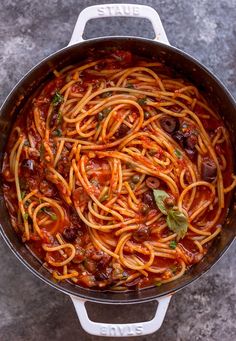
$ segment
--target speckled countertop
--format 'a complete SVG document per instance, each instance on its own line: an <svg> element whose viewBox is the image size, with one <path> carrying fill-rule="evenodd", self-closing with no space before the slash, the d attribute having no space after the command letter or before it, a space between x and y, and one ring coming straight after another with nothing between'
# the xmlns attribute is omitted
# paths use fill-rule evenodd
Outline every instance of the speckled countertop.
<svg viewBox="0 0 236 341"><path fill-rule="evenodd" d="M49 287L36 278L20 264L0 238L0 341L23 341L102 340L102 338L90 336L83 331L79 323L71 301L67 296ZM0 100L1 104L15 83L35 64L43 58L67 44L79 13L84 7L104 2L88 0L69 0L65 1L47 0L42 1L30 0L1 0L0 5ZM171 44L189 53L201 61L221 79L236 98L236 76L236 0L193 0L171 0L135 1L131 3L149 4L158 10ZM203 341L231 341L236 339L236 282L235 259L236 245L235 243L219 263L206 275L201 279L175 295L172 299L164 322L160 330L154 334L137 338L134 340ZM139 35L151 38L151 26L144 20L133 19L129 20L116 18L109 22L108 18L87 24L86 37L95 37L99 31L101 35L114 34ZM105 322L113 321L122 322L135 316L144 319L150 318L154 307L151 302L134 308L106 307L98 305L92 305L90 310L93 317ZM107 3L124 1L103 1Z"/></svg>

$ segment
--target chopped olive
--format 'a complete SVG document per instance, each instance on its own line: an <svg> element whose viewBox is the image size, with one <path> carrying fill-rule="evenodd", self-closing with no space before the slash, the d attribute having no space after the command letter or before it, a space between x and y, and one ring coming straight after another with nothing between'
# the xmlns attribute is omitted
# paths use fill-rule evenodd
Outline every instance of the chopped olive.
<svg viewBox="0 0 236 341"><path fill-rule="evenodd" d="M150 235L150 231L148 226L144 225L140 225L140 227L134 232L133 232L132 236L134 240L138 242L142 242L148 240Z"/></svg>
<svg viewBox="0 0 236 341"><path fill-rule="evenodd" d="M123 123L122 123L115 133L114 136L117 138L121 138L125 136L125 134L126 136L129 130L129 127Z"/></svg>
<svg viewBox="0 0 236 341"><path fill-rule="evenodd" d="M160 124L163 130L167 132L168 133L173 133L178 127L178 123L179 123L177 119L174 117L172 117L168 115L168 116L165 117L160 120Z"/></svg>
<svg viewBox="0 0 236 341"><path fill-rule="evenodd" d="M34 169L34 160L28 159L26 159L22 161L22 167L26 168L31 171L35 170Z"/></svg>
<svg viewBox="0 0 236 341"><path fill-rule="evenodd" d="M140 180L140 176L137 174L133 176L132 177L131 179L134 184L137 184Z"/></svg>
<svg viewBox="0 0 236 341"><path fill-rule="evenodd" d="M147 187L148 187L152 189L156 189L159 188L160 184L160 182L157 178L153 177L147 177L146 182L145 180Z"/></svg>
<svg viewBox="0 0 236 341"><path fill-rule="evenodd" d="M63 236L66 241L71 242L75 241L75 238L76 240L78 230L74 228L66 228L62 233Z"/></svg>
<svg viewBox="0 0 236 341"><path fill-rule="evenodd" d="M183 133L179 131L178 131L176 132L172 135L172 136L175 141L182 147L184 147L185 138Z"/></svg>
<svg viewBox="0 0 236 341"><path fill-rule="evenodd" d="M153 208L157 205L155 205L154 195L153 197L153 193L152 191L148 191L144 193L143 196L143 203L149 206L149 208Z"/></svg>
<svg viewBox="0 0 236 341"><path fill-rule="evenodd" d="M211 159L207 159L202 162L202 176L203 180L210 182L214 180L217 174L217 169L215 163Z"/></svg>
<svg viewBox="0 0 236 341"><path fill-rule="evenodd" d="M192 134L186 138L186 144L189 149L194 149L196 144L197 144L197 140L198 140L196 135L194 134Z"/></svg>

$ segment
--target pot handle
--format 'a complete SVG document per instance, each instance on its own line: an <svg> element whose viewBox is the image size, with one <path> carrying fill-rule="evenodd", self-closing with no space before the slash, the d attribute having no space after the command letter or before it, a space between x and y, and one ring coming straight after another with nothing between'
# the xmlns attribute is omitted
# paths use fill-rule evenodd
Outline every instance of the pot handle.
<svg viewBox="0 0 236 341"><path fill-rule="evenodd" d="M119 324L110 324L104 323L94 322L89 319L85 305L86 301L70 295L82 327L87 333L98 336L117 337L121 337L136 336L145 335L153 333L158 330L161 326L165 316L171 297L172 296L166 296L155 300L158 302L157 310L153 319L149 321L133 323Z"/></svg>
<svg viewBox="0 0 236 341"><path fill-rule="evenodd" d="M151 21L155 35L154 41L155 40L169 45L169 42L167 38L166 34L159 16L157 12L152 7L143 5L133 4L102 4L88 7L81 11L79 15L70 41L68 45L69 46L83 41L85 39L82 38L86 24L90 19L100 18L105 17L136 17L145 18Z"/></svg>

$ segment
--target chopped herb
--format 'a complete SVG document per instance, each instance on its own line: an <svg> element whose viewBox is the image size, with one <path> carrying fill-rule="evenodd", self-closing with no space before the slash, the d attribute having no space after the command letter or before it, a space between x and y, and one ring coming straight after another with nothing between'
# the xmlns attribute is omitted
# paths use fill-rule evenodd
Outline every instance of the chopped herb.
<svg viewBox="0 0 236 341"><path fill-rule="evenodd" d="M96 126L96 129L97 131L100 126L99 122Z"/></svg>
<svg viewBox="0 0 236 341"><path fill-rule="evenodd" d="M111 91L108 91L101 94L102 99L103 98L106 98L111 96L112 95Z"/></svg>
<svg viewBox="0 0 236 341"><path fill-rule="evenodd" d="M146 111L144 113L144 118L147 119L150 117L150 113Z"/></svg>
<svg viewBox="0 0 236 341"><path fill-rule="evenodd" d="M59 127L58 129L54 130L52 134L54 135L52 136L58 136L58 137L62 136L62 131Z"/></svg>
<svg viewBox="0 0 236 341"><path fill-rule="evenodd" d="M63 102L64 98L60 93L61 92L56 91L54 96L52 100L52 104L55 106L56 106L61 103Z"/></svg>
<svg viewBox="0 0 236 341"><path fill-rule="evenodd" d="M28 213L24 213L23 217L25 221L28 220L28 215L29 217Z"/></svg>
<svg viewBox="0 0 236 341"><path fill-rule="evenodd" d="M171 249L175 249L177 245L176 241L172 240L169 245L169 246Z"/></svg>
<svg viewBox="0 0 236 341"><path fill-rule="evenodd" d="M110 113L112 109L110 107L108 108L104 108L102 111L102 112L105 116L109 114Z"/></svg>
<svg viewBox="0 0 236 341"><path fill-rule="evenodd" d="M23 200L25 196L26 192L27 191L21 191L21 199Z"/></svg>
<svg viewBox="0 0 236 341"><path fill-rule="evenodd" d="M61 124L62 120L62 112L60 111L58 111L57 122L57 124Z"/></svg>
<svg viewBox="0 0 236 341"><path fill-rule="evenodd" d="M179 239L184 237L187 232L188 228L188 220L185 214L182 212L176 207L168 207L165 204L166 199L170 197L169 196L168 193L162 190L158 190L154 189L153 192L156 203L159 209L163 214L167 215L167 219L166 221L168 226L170 230L177 234L178 238Z"/></svg>
<svg viewBox="0 0 236 341"><path fill-rule="evenodd" d="M45 148L43 144L43 142L40 146L40 152L39 150L40 154L40 160L43 161L44 160L45 152Z"/></svg>
<svg viewBox="0 0 236 341"><path fill-rule="evenodd" d="M174 265L170 267L171 270L174 275L177 273L178 267L175 265Z"/></svg>
<svg viewBox="0 0 236 341"><path fill-rule="evenodd" d="M145 98L139 98L137 101L140 106L141 104L141 106L146 104L147 98L148 97L143 97Z"/></svg>
<svg viewBox="0 0 236 341"><path fill-rule="evenodd" d="M104 194L100 200L100 202L102 202L108 199L109 195L108 197L108 194L105 194L105 196Z"/></svg>
<svg viewBox="0 0 236 341"><path fill-rule="evenodd" d="M55 221L57 220L57 216L54 212L48 211L46 207L43 207L41 210L48 215L49 215L52 220Z"/></svg>
<svg viewBox="0 0 236 341"><path fill-rule="evenodd" d="M182 158L182 154L177 148L176 150L175 148L174 153L177 157L177 158L181 159Z"/></svg>
<svg viewBox="0 0 236 341"><path fill-rule="evenodd" d="M158 288L159 287L162 285L162 282L158 281L159 282L155 282L155 284Z"/></svg>
<svg viewBox="0 0 236 341"><path fill-rule="evenodd" d="M127 83L126 88L130 88L133 89L134 87L134 85L130 83Z"/></svg>

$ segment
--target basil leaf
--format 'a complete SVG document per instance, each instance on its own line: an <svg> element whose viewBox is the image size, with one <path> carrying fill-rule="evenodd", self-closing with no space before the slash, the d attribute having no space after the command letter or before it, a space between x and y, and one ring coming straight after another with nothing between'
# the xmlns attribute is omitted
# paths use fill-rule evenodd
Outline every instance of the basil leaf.
<svg viewBox="0 0 236 341"><path fill-rule="evenodd" d="M52 100L52 104L55 106L63 102L64 98L60 93L61 92L56 91L54 96Z"/></svg>
<svg viewBox="0 0 236 341"><path fill-rule="evenodd" d="M167 210L164 203L164 200L169 197L168 193L162 190L160 190L154 189L153 192L156 204L161 212L166 215L168 214Z"/></svg>
<svg viewBox="0 0 236 341"><path fill-rule="evenodd" d="M182 157L182 153L177 149L173 151L175 152L174 153L177 157L177 158L181 159Z"/></svg>
<svg viewBox="0 0 236 341"><path fill-rule="evenodd" d="M187 218L184 213L178 210L177 210L172 209L168 211L167 220L167 224L171 231L172 231L177 234L178 238L183 238L187 232L188 228L188 222Z"/></svg>

